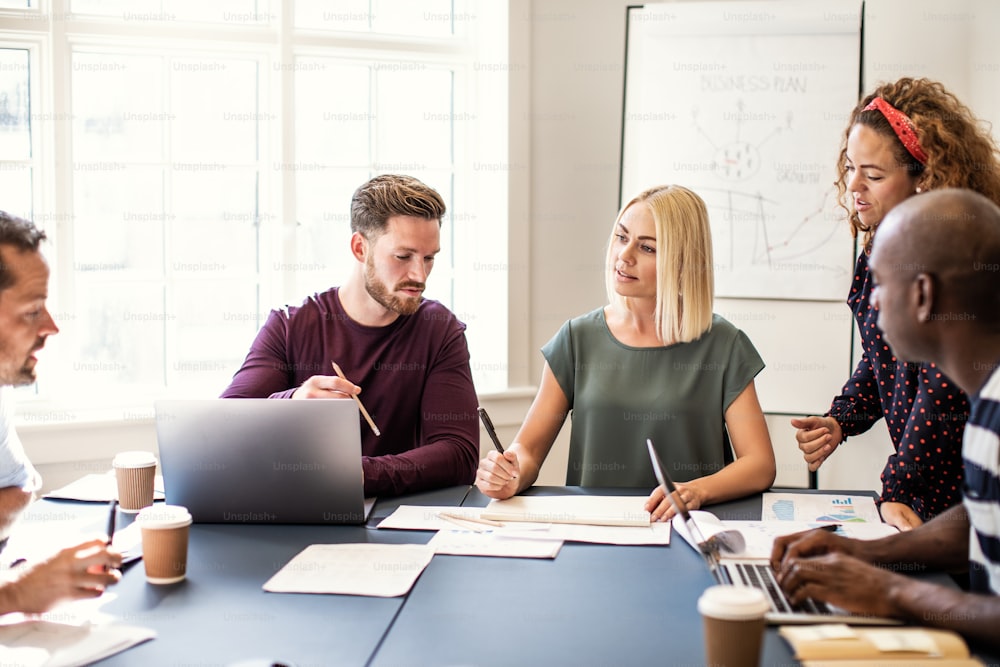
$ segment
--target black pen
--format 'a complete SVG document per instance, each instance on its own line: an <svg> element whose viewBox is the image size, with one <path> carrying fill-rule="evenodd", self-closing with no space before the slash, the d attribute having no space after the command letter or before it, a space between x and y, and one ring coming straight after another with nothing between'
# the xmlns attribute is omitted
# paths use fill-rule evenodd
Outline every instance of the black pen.
<svg viewBox="0 0 1000 667"><path fill-rule="evenodd" d="M109 547L112 543L116 527L116 512L118 501L116 500L112 500L109 505L109 513L107 529L107 544Z"/></svg>
<svg viewBox="0 0 1000 667"><path fill-rule="evenodd" d="M504 449L500 442L496 433L492 422L484 408L479 407L478 412L482 422L496 449L500 454L504 454Z"/></svg>
<svg viewBox="0 0 1000 667"><path fill-rule="evenodd" d="M840 524L825 524L818 527L818 529L823 530L830 532L836 532L840 528Z"/></svg>

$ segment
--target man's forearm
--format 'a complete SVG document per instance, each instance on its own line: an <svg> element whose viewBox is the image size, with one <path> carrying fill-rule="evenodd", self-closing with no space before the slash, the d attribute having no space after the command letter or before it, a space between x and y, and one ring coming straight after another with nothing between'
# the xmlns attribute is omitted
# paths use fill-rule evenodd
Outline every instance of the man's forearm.
<svg viewBox="0 0 1000 667"><path fill-rule="evenodd" d="M899 611L894 615L915 624L950 629L967 637L994 647L1000 647L1000 637L996 630L1000 622L1000 597L993 595L967 593L955 588L949 588L931 583L912 580L893 589L889 595L892 605Z"/></svg>
<svg viewBox="0 0 1000 667"><path fill-rule="evenodd" d="M958 505L911 531L902 532L887 538L866 543L858 555L872 563L891 569L911 571L915 568L931 570L965 570L968 565L968 549L970 525L964 505Z"/></svg>
<svg viewBox="0 0 1000 667"><path fill-rule="evenodd" d="M471 484L474 480L477 458L474 446L463 441L451 440L442 440L399 454L363 458L365 496L396 495L456 485Z"/></svg>

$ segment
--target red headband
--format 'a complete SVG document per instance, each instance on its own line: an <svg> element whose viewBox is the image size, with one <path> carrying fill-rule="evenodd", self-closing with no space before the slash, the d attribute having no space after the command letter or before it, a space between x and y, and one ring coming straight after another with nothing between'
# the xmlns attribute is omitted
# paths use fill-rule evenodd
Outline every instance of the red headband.
<svg viewBox="0 0 1000 667"><path fill-rule="evenodd" d="M909 117L891 105L880 97L876 97L862 110L866 111L876 109L888 120L895 134L911 156L924 166L929 158L920 145L915 126Z"/></svg>

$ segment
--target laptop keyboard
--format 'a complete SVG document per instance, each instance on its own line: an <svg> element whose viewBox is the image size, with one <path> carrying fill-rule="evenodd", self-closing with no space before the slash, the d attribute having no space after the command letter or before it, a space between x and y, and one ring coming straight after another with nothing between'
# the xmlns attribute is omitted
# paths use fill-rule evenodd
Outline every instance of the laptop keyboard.
<svg viewBox="0 0 1000 667"><path fill-rule="evenodd" d="M801 605L793 605L786 597L775 579L773 570L768 563L757 563L738 562L726 564L726 569L734 571L744 585L751 586L762 590L767 594L772 611L784 613L802 613L824 615L828 615L833 613L825 603L808 599Z"/></svg>

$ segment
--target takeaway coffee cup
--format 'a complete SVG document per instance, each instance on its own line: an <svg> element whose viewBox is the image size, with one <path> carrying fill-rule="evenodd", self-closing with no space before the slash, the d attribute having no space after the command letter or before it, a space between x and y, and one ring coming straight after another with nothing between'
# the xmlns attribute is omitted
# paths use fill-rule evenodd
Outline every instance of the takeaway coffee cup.
<svg viewBox="0 0 1000 667"><path fill-rule="evenodd" d="M143 558L147 582L155 584L169 584L182 581L186 575L189 528L192 522L191 516L187 509L181 506L160 504L145 508L138 513L136 521L141 531Z"/></svg>
<svg viewBox="0 0 1000 667"><path fill-rule="evenodd" d="M133 513L145 507L152 505L154 494L154 481L157 459L152 453L143 451L126 451L116 455L113 462L117 483L119 499L119 508L123 511Z"/></svg>
<svg viewBox="0 0 1000 667"><path fill-rule="evenodd" d="M702 616L705 640L706 664L716 667L755 667L759 665L761 645L766 622L764 616L770 606L763 592L755 588L727 585L718 585L706 589L698 600L698 610Z"/></svg>

